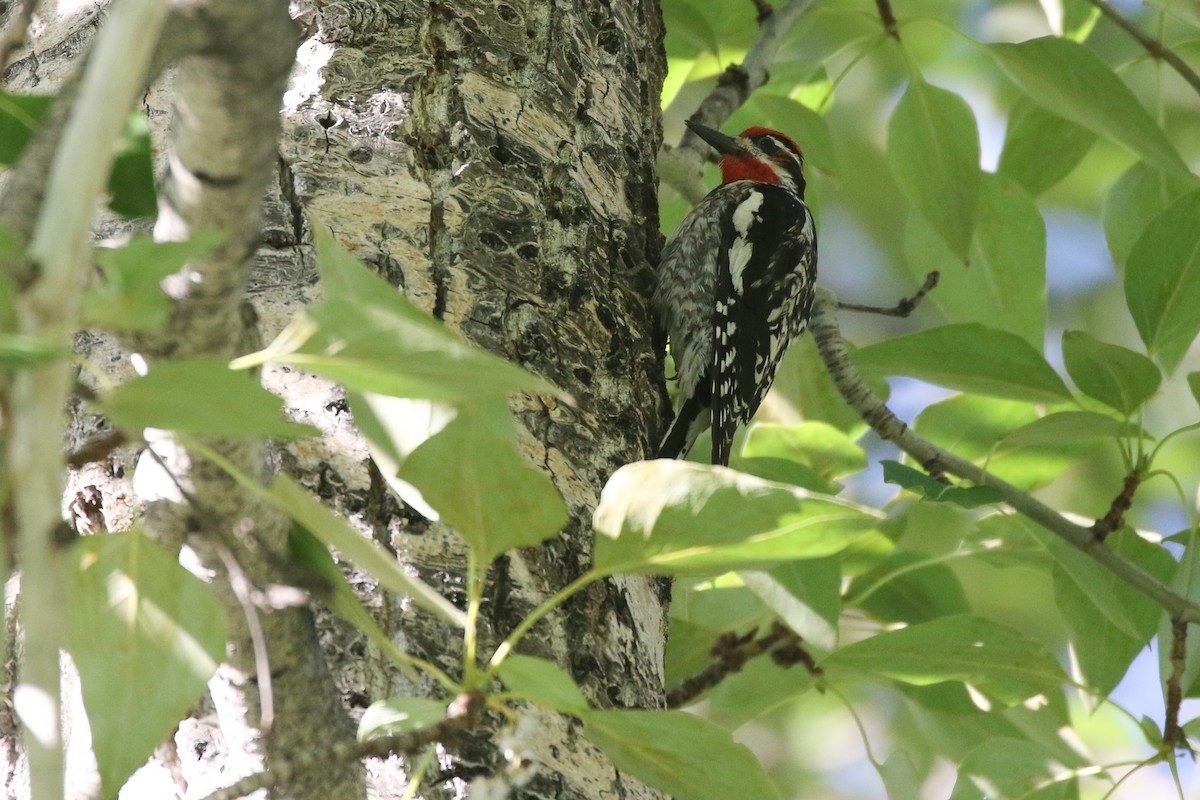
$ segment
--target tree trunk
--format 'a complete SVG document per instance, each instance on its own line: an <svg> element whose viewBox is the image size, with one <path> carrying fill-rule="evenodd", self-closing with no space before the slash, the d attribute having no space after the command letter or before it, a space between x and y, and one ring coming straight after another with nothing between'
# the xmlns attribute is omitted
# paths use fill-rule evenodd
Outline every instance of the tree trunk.
<svg viewBox="0 0 1200 800"><path fill-rule="evenodd" d="M570 508L571 521L561 535L538 548L508 554L495 563L483 609L482 653L487 654L537 603L586 569L591 553L590 515L604 483L615 468L648 455L665 411L659 341L647 302L658 245L655 158L661 139L658 102L665 67L659 6L652 0L563 4L539 0L436 2L336 2L297 5L305 36L284 106L278 182L268 192L264 231L248 287L266 341L317 294L309 225L327 226L358 257L469 340L547 377L575 401L523 396L513 399L527 456L551 475ZM394 499L367 457L339 388L291 370L268 367L263 381L283 396L295 416L320 428L324 437L280 451L280 465L454 601L461 599L466 549L454 534ZM666 588L655 580L636 577L598 583L537 626L521 648L565 664L597 707L654 707L661 704ZM593 798L608 792L646 797L654 793L617 773L567 718L541 717L519 728L517 750L542 765L520 795ZM355 719L368 703L395 694L429 694L434 686L411 684L356 631L318 608L316 629L336 684ZM358 576L380 623L403 648L449 669L461 660L461 644L448 628ZM177 736L179 767L194 787L215 785L238 740L200 718L184 722ZM16 87L55 85L56 58L73 56L94 28L94 15L53 24L11 75ZM439 761L441 795L461 795L463 783L504 769L494 738L480 735ZM98 496L110 529L128 519L130 488L119 460L75 474L71 496ZM393 761L368 764L368 784L383 797L399 793L407 769ZM84 337L93 362L117 363L108 339ZM303 723L318 735L337 723L315 703ZM153 123L171 100L168 92L147 95ZM302 761L303 753L274 753L276 759Z"/></svg>

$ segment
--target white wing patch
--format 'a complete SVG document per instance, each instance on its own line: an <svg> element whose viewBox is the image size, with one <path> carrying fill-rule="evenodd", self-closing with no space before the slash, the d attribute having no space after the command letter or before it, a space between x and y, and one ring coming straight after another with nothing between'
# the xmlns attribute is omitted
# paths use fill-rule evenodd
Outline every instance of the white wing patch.
<svg viewBox="0 0 1200 800"><path fill-rule="evenodd" d="M740 294L744 292L742 276L745 268L752 258L753 246L748 236L751 227L764 200L763 194L758 191L751 191L746 198L737 207L732 216L732 221L738 236L732 244L729 253L729 266L732 284L736 292Z"/></svg>

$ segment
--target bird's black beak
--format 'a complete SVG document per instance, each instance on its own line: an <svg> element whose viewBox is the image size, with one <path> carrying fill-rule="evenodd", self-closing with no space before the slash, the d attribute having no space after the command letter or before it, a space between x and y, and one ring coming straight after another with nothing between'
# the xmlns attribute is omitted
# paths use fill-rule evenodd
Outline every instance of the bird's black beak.
<svg viewBox="0 0 1200 800"><path fill-rule="evenodd" d="M716 130L688 119L685 124L691 131L715 149L718 153L731 155L742 153L743 149L736 138L728 136Z"/></svg>

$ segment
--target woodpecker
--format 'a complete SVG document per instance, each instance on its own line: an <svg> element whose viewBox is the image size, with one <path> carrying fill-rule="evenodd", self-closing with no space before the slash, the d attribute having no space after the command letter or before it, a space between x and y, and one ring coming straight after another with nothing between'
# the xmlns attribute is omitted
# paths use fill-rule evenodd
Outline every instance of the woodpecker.
<svg viewBox="0 0 1200 800"><path fill-rule="evenodd" d="M680 408L659 449L658 458L684 457L705 428L712 427L712 464L728 465L734 432L754 415L771 385L779 363L790 341L804 331L810 317L816 273L817 243L813 218L805 202L804 158L800 148L790 137L768 128L750 127L734 138L689 120L686 126L719 153L722 182L689 213L664 247L653 300L667 331L676 368Z"/></svg>

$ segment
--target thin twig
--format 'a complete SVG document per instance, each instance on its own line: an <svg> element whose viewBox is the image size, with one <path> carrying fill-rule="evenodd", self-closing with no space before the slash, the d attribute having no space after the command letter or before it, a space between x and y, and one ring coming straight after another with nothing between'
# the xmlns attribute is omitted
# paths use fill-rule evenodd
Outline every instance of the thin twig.
<svg viewBox="0 0 1200 800"><path fill-rule="evenodd" d="M900 36L897 21L891 6L890 0L876 0L876 4L879 14L880 19L887 34L898 42L900 41Z"/></svg>
<svg viewBox="0 0 1200 800"><path fill-rule="evenodd" d="M851 360L837 322L837 298L827 288L817 288L810 328L827 371L845 400L881 437L896 444L920 463L930 465L979 485L993 486L999 490L1010 507L1065 540L1108 569L1124 582L1153 599L1175 620L1188 623L1200 623L1200 605L1175 591L1136 564L1110 548L1089 529L1073 522L1027 493L987 472L973 463L940 448L911 432L867 386Z"/></svg>
<svg viewBox="0 0 1200 800"><path fill-rule="evenodd" d="M679 708L692 702L705 692L715 687L732 674L739 673L749 659L770 652L774 661L781 666L788 667L802 662L814 676L822 674L814 659L800 646L800 636L776 621L768 633L756 639L757 629L739 637L733 632L721 633L711 651L714 662L699 673L686 679L666 696L667 708Z"/></svg>
<svg viewBox="0 0 1200 800"><path fill-rule="evenodd" d="M1132 506L1133 499L1142 481L1142 473L1136 469L1125 477L1122 491L1113 500L1108 511L1104 517L1099 519L1092 525L1091 530L1096 537L1102 541L1111 533L1124 526L1124 515Z"/></svg>
<svg viewBox="0 0 1200 800"><path fill-rule="evenodd" d="M1182 744L1184 740L1183 732L1179 725L1179 716L1183 695L1182 679L1186 668L1186 655L1187 625L1179 621L1172 621L1172 640L1170 656L1172 670L1167 682L1167 693L1165 707L1165 719L1163 731L1163 744L1164 752L1168 752L1177 745Z"/></svg>
<svg viewBox="0 0 1200 800"><path fill-rule="evenodd" d="M1105 0L1087 0L1115 24L1139 42L1152 58L1166 62L1170 66L1200 94L1200 75L1189 66L1173 51L1158 40L1148 35L1122 16Z"/></svg>
<svg viewBox="0 0 1200 800"><path fill-rule="evenodd" d="M260 618L252 598L253 587L248 577L229 548L217 540L215 549L225 567L230 587L242 610L254 654L255 670L258 685L260 712L259 728L263 735L268 734L273 724L274 716L274 696L269 654Z"/></svg>
<svg viewBox="0 0 1200 800"><path fill-rule="evenodd" d="M880 307L839 302L839 309L887 316L904 317L909 316L932 289L936 287L940 279L940 272L932 271L927 276L925 281L917 293L910 297L901 300L894 307Z"/></svg>
<svg viewBox="0 0 1200 800"><path fill-rule="evenodd" d="M752 0L757 12L756 21L761 24L763 22L775 12L767 0Z"/></svg>
<svg viewBox="0 0 1200 800"><path fill-rule="evenodd" d="M765 17L760 17L758 35L741 64L731 64L721 75L716 86L700 104L691 119L716 129L745 103L755 90L766 83L769 77L768 71L775 59L782 37L789 31L801 14L810 7L815 0L792 0ZM705 195L700 182L701 166L709 153L709 146L689 130L685 132L678 146L664 149L659 158L659 177L694 203Z"/></svg>

